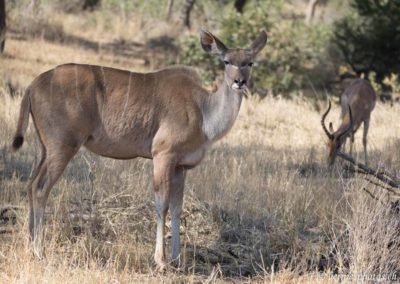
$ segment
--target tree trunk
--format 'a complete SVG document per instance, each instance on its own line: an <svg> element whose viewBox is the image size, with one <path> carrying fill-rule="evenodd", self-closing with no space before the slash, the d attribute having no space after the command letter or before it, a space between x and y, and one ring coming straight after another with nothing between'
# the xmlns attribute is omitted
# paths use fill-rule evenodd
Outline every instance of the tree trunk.
<svg viewBox="0 0 400 284"><path fill-rule="evenodd" d="M173 10L174 0L169 0L168 7L167 15L166 20L169 21L171 19Z"/></svg>
<svg viewBox="0 0 400 284"><path fill-rule="evenodd" d="M86 10L93 11L98 7L100 6L101 2L101 0L85 0L83 4L83 8L81 9Z"/></svg>
<svg viewBox="0 0 400 284"><path fill-rule="evenodd" d="M29 10L33 12L33 13L37 13L37 12L39 9L40 4L40 0L31 0L30 4L29 5Z"/></svg>
<svg viewBox="0 0 400 284"><path fill-rule="evenodd" d="M306 17L305 22L306 20L306 24L311 24L312 21L314 17L316 8L320 1L321 0L309 0L308 7L307 5Z"/></svg>
<svg viewBox="0 0 400 284"><path fill-rule="evenodd" d="M5 0L0 0L0 52L1 54L4 50L5 43L6 25L6 15L5 4Z"/></svg>
<svg viewBox="0 0 400 284"><path fill-rule="evenodd" d="M190 21L190 17L193 7L195 3L195 0L185 0L182 10L182 20L183 26L189 29L190 29L191 25Z"/></svg>
<svg viewBox="0 0 400 284"><path fill-rule="evenodd" d="M243 13L243 9L247 1L245 0L235 0L234 5L235 8L238 13Z"/></svg>

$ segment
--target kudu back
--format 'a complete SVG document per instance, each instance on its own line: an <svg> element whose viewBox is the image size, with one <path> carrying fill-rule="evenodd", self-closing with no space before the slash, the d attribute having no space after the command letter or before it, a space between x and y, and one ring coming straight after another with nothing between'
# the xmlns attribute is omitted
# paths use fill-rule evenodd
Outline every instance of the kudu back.
<svg viewBox="0 0 400 284"><path fill-rule="evenodd" d="M138 73L100 66L76 64L61 65L38 76L27 89L22 101L17 130L12 145L15 150L22 146L30 113L42 146L42 158L27 186L30 210L29 217L29 229L35 254L41 258L43 250L43 216L49 193L71 159L82 146L99 155L119 159L131 159L137 157L153 159L153 181L155 193L157 221L156 248L154 258L159 269L165 269L164 236L166 214L169 210L171 215L172 247L172 260L179 260L180 250L180 217L182 209L184 180L184 171L199 164L206 150L212 143L226 134L235 121L248 82L255 57L265 46L267 39L267 34L263 31L248 49L229 49L216 37L203 29L200 33L200 43L205 51L220 58L225 64L224 81L215 93L210 93L202 87L200 79L194 70L185 66L172 67L149 73Z"/></svg>
<svg viewBox="0 0 400 284"><path fill-rule="evenodd" d="M341 113L340 117L341 123L337 130L334 132L332 123L329 124L329 131L325 124L325 120L331 108L331 104L329 101L329 106L327 110L323 115L321 121L322 127L328 138L328 163L332 165L334 163L337 153L345 142L348 137L350 137L350 156L352 153L352 148L354 140L354 135L363 122L363 136L362 140L363 144L365 160L366 164L368 164L367 150L367 138L371 115L376 103L376 94L371 84L366 79L355 79L345 89L341 96Z"/></svg>

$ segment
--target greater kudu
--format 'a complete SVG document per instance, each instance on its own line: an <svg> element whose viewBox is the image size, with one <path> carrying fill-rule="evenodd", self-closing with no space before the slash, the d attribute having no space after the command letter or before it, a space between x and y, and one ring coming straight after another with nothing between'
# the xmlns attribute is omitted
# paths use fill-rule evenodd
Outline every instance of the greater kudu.
<svg viewBox="0 0 400 284"><path fill-rule="evenodd" d="M352 153L352 148L354 140L354 134L363 122L363 138L362 140L364 149L365 163L368 164L367 151L367 138L371 114L376 104L376 94L370 83L364 79L354 79L344 91L341 97L341 116L340 114L341 123L339 127L336 131L333 131L332 123L329 124L329 131L325 125L325 119L331 108L331 104L329 101L329 106L327 110L323 115L321 121L322 126L329 140L328 145L329 152L328 159L328 163L332 165L334 163L337 153L348 137L350 136L350 156Z"/></svg>
<svg viewBox="0 0 400 284"><path fill-rule="evenodd" d="M82 146L99 155L119 159L131 159L137 157L153 159L154 174L153 179L155 194L157 219L156 247L154 256L157 266L161 269L165 268L164 235L166 213L170 210L172 226L172 260L178 260L180 255L180 217L182 209L184 180L184 171L199 164L209 146L228 132L237 117L244 92L249 81L254 57L265 47L267 36L264 30L248 49L229 49L216 37L203 29L200 33L200 42L205 51L220 58L225 64L224 81L215 93L209 93L201 84L199 76L192 68L182 66L172 67L148 73L138 73L99 66L76 64L61 65L38 76L27 89L22 101L17 130L12 145L15 150L22 146L30 113L42 146L42 158L28 185L30 211L29 216L29 229L35 253L41 258L43 246L43 217L49 193L71 159Z"/></svg>

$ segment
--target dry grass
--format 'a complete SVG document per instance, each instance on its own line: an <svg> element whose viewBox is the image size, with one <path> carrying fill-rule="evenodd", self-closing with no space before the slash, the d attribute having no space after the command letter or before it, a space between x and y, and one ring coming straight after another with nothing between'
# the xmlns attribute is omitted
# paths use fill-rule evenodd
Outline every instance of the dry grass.
<svg viewBox="0 0 400 284"><path fill-rule="evenodd" d="M0 58L0 192L0 208L12 208L0 216L0 278L6 283L91 283L172 282L253 282L314 283L356 282L364 277L387 277L400 270L399 229L399 217L385 206L367 196L361 189L367 185L363 179L346 175L338 166L332 173L325 165L325 138L320 126L320 114L314 108L315 104L304 100L291 101L269 97L260 101L254 97L245 101L233 130L209 152L201 165L187 173L182 231L183 237L184 266L181 271L156 274L152 258L155 233L155 217L151 184L151 162L144 160L119 161L101 158L83 150L72 161L62 178L52 191L47 208L47 247L45 261L35 260L29 250L27 232L27 197L24 188L38 156L38 144L31 125L23 149L14 154L10 152L8 146L14 133L19 107L20 96L11 97L8 85L15 86L18 93L25 88L36 75L58 64L69 62L100 64L141 71L149 68L139 59L101 49L94 50L76 42L69 44L51 43L41 38L28 41L13 34L7 41L6 55ZM377 104L371 123L369 140L370 164L384 167L397 176L400 163L399 148L400 126L398 122L399 105L392 106ZM328 259L334 245L336 263L319 272L323 258ZM386 197L379 189L369 186L371 191L385 201ZM101 40L86 32L80 32L77 36ZM75 21L68 16L65 21L79 26L79 21ZM338 111L337 107L330 118L336 122ZM358 133L356 150L362 150Z"/></svg>

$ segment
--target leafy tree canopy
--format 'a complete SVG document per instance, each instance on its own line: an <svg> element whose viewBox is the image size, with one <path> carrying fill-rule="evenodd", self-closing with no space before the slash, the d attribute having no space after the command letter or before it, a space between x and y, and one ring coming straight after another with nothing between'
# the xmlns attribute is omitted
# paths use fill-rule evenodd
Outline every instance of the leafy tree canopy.
<svg viewBox="0 0 400 284"><path fill-rule="evenodd" d="M368 76L369 72L375 72L377 81L381 83L386 77L393 73L400 74L400 0L351 0L351 6L352 10L351 14L336 22L334 32L334 37L335 43L339 49L346 63L358 74L364 73Z"/></svg>

